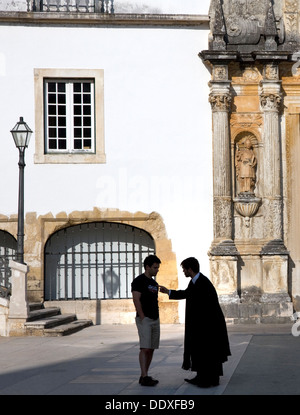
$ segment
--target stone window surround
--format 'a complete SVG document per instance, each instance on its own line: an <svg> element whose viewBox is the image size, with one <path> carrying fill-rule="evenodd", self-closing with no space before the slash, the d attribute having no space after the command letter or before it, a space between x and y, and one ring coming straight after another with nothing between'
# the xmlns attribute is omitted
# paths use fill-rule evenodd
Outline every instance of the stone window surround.
<svg viewBox="0 0 300 415"><path fill-rule="evenodd" d="M105 163L106 159L104 147L104 73L103 69L60 69L34 68L35 100L35 149L34 162L37 164L88 164ZM95 143L96 152L92 154L72 154L68 153L62 154L45 154L44 147L44 78L93 78L95 81Z"/></svg>

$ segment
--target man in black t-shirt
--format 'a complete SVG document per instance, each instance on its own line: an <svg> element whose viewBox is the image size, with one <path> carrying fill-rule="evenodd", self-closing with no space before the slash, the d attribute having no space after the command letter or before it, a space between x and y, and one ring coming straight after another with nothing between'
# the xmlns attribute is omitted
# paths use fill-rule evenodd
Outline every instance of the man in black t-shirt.
<svg viewBox="0 0 300 415"><path fill-rule="evenodd" d="M144 386L154 386L159 382L148 375L148 370L152 360L154 349L159 349L160 329L158 299L158 283L153 279L158 273L161 261L156 255L149 255L144 261L145 272L134 279L132 283L132 292L133 300L136 310L136 321L140 342L140 350L139 359L141 370L141 375L139 383Z"/></svg>

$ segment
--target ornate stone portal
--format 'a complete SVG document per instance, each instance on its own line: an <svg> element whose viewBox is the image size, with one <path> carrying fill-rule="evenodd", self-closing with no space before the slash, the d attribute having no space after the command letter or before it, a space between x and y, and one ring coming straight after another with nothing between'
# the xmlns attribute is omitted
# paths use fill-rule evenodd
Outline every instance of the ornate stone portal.
<svg viewBox="0 0 300 415"><path fill-rule="evenodd" d="M236 322L282 322L291 321L293 307L300 310L300 243L295 244L296 232L293 228L291 213L300 210L300 198L291 193L300 189L300 181L294 184L293 174L300 160L291 149L291 134L296 135L295 141L300 142L299 126L300 102L300 78L298 72L300 53L299 28L299 1L283 0L212 0L210 9L211 29L209 49L201 52L200 56L212 75L209 99L212 109L213 133L214 226L214 237L209 253L211 265L211 278L217 289L227 319ZM292 110L297 116L290 128ZM295 224L300 229L300 218L298 213Z"/></svg>

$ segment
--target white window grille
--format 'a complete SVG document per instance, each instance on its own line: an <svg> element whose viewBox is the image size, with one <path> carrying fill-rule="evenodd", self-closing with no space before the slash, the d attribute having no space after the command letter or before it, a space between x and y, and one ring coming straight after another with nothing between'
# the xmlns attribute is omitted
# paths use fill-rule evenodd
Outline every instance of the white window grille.
<svg viewBox="0 0 300 415"><path fill-rule="evenodd" d="M45 79L45 153L63 153L86 152L95 153L95 115L94 80L63 80Z"/></svg>

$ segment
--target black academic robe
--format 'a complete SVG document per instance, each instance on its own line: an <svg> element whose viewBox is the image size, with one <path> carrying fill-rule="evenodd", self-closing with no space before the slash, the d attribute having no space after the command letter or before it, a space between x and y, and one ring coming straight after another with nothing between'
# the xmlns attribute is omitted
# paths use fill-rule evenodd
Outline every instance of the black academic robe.
<svg viewBox="0 0 300 415"><path fill-rule="evenodd" d="M225 319L221 308L219 304L218 297L215 288L208 278L201 273L195 284L191 280L186 290L171 290L170 299L186 299L185 331L184 344L184 354L182 368L186 370L190 369L194 371L218 375L222 375L222 363L227 362L227 357L231 355Z"/></svg>

